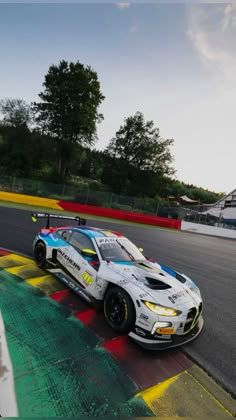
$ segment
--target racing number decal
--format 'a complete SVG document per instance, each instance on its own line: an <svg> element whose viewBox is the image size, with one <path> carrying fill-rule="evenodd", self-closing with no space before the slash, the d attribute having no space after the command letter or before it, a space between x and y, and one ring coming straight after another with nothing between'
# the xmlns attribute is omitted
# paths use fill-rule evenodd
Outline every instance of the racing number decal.
<svg viewBox="0 0 236 420"><path fill-rule="evenodd" d="M91 285L92 285L94 281L93 277L89 274L90 273L84 272L81 277L82 277L82 278L86 284L90 286Z"/></svg>

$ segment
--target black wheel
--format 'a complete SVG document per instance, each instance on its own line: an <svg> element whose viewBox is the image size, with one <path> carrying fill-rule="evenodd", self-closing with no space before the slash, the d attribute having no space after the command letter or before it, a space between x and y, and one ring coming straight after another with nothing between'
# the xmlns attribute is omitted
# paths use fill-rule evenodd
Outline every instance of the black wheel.
<svg viewBox="0 0 236 420"><path fill-rule="evenodd" d="M135 309L132 301L129 295L124 290L119 287L113 287L108 290L105 296L104 303L104 311L105 317L108 323L114 330L118 332L127 333L131 330L135 323L136 314L135 313Z"/></svg>
<svg viewBox="0 0 236 420"><path fill-rule="evenodd" d="M43 268L44 267L46 266L46 248L43 242L39 242L35 245L34 252L34 257L38 266Z"/></svg>

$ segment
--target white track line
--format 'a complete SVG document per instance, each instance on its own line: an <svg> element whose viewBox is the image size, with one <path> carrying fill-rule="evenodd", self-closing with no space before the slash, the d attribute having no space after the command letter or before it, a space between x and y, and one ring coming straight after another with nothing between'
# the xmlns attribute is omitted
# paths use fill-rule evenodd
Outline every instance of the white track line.
<svg viewBox="0 0 236 420"><path fill-rule="evenodd" d="M3 417L14 417L18 416L17 404L15 394L14 383L13 370L8 350L3 319L0 310L0 415Z"/></svg>

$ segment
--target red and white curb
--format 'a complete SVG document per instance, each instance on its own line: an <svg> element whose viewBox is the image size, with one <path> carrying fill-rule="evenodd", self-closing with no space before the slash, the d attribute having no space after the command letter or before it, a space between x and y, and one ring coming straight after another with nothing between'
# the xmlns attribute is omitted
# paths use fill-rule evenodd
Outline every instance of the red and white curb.
<svg viewBox="0 0 236 420"><path fill-rule="evenodd" d="M14 382L13 370L10 358L6 340L4 324L2 316L0 310L0 415L3 417L14 417L18 416L17 404L15 395Z"/></svg>

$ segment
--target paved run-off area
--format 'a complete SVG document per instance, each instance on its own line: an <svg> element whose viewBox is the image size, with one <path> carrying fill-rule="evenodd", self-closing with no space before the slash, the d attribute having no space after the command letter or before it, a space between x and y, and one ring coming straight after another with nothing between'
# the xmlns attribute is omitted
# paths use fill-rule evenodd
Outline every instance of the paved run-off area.
<svg viewBox="0 0 236 420"><path fill-rule="evenodd" d="M15 389L15 395L9 395L9 399L0 400L0 412L2 416L15 414L9 411L9 403L15 398L19 416L75 416L80 415L97 416L114 415L135 417L140 416L223 416L236 414L236 402L217 385L200 369L177 348L163 352L145 352L126 336L117 336L106 324L102 313L98 313L57 280L38 268L31 259L14 254L1 252L0 263L0 307L5 327L4 338L1 328L0 337L0 396L4 385L2 378L5 371L3 341L5 339L12 364Z"/></svg>

